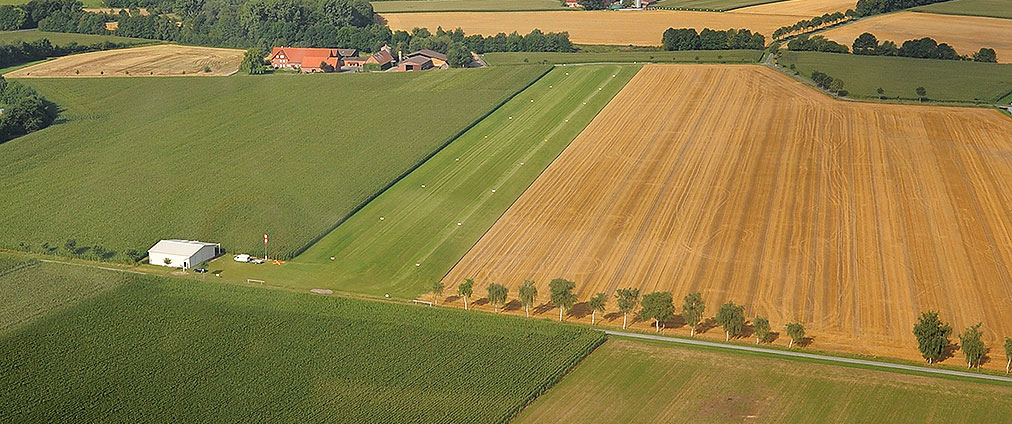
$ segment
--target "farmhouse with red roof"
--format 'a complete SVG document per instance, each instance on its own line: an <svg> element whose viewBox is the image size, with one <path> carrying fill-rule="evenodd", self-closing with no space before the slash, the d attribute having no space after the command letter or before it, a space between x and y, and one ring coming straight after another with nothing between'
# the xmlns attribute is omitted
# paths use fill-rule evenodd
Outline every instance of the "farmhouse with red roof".
<svg viewBox="0 0 1012 424"><path fill-rule="evenodd" d="M323 72L322 65L325 64L330 66L334 70L339 70L342 64L340 49L317 48L274 47L270 56L269 60L273 68L278 69L288 69L299 70L304 73Z"/></svg>

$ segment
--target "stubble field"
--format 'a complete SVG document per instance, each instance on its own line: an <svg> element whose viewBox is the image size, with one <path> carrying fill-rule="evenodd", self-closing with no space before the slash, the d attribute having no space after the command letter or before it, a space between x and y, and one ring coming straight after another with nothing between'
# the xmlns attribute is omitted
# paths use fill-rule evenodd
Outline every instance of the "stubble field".
<svg viewBox="0 0 1012 424"><path fill-rule="evenodd" d="M735 12L742 13L767 14L778 15L794 15L805 18L822 15L826 13L843 12L848 9L854 8L856 2L852 0L790 0L784 1L757 5L734 10Z"/></svg>
<svg viewBox="0 0 1012 424"><path fill-rule="evenodd" d="M392 30L402 30L409 31L416 27L426 27L433 31L440 26L444 28L461 28L468 34L494 35L500 32L509 33L514 32L527 33L536 28L546 32L569 32L571 41L580 44L635 45L660 45L663 32L669 27L724 30L745 28L765 34L768 40L773 31L782 26L792 24L798 20L798 16L707 12L650 10L625 12L599 11L576 12L570 11L544 12L496 12L398 13L382 15Z"/></svg>
<svg viewBox="0 0 1012 424"><path fill-rule="evenodd" d="M899 12L872 17L828 30L823 33L827 38L850 46L859 35L866 32L874 34L880 41L889 40L900 44L906 40L930 37L939 43L947 43L962 55L971 55L983 47L996 49L998 62L1003 63L1012 63L1012 23L1006 19L969 16L958 16L911 12Z"/></svg>
<svg viewBox="0 0 1012 424"><path fill-rule="evenodd" d="M1012 277L1006 264L1012 263L1012 189L1005 182L1012 178L1010 133L1012 120L988 110L836 102L772 70L755 66L647 65L443 279L452 287L465 278L477 279L481 294L489 282L505 283L512 291L525 279L535 279L542 294L548 292L547 283L556 276L575 280L581 303L593 294L635 285L645 291L672 291L677 299L692 291L702 291L710 316L727 300L745 304L747 316L766 315L776 329L795 319L806 325L816 348L916 359L917 355L911 329L918 312L935 308L958 329L983 321L986 341L992 345L1012 332ZM688 334L679 319L667 326ZM650 117L628 113L633 110L650 110Z"/></svg>
<svg viewBox="0 0 1012 424"><path fill-rule="evenodd" d="M227 75L237 70L244 54L243 50L175 45L156 45L150 46L93 52L67 56L16 70L4 76L10 78L91 77L160 76L216 76ZM205 72L205 67L209 68L210 72Z"/></svg>

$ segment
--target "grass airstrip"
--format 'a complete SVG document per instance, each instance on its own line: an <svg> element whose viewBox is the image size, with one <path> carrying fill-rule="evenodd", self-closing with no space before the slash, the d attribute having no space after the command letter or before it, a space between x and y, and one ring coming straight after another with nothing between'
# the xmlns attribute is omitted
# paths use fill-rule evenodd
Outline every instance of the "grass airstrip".
<svg viewBox="0 0 1012 424"><path fill-rule="evenodd" d="M350 75L275 75L266 77L22 79L63 109L56 125L0 145L0 190L8 201L0 202L0 247L123 261L128 250L144 251L161 238L184 238L220 242L231 251L263 252L263 233L270 234L271 256L289 257L334 227L338 222L480 118L545 72L545 67L530 66L415 73L393 73ZM77 241L72 250L66 248L69 240Z"/></svg>
<svg viewBox="0 0 1012 424"><path fill-rule="evenodd" d="M238 264L227 258L212 263L212 270L224 270L223 277L243 280L250 278L265 280L269 284L303 288L324 288L357 293L413 298L426 291L433 281L439 280L601 110L640 68L632 65L596 65L556 68L479 123L371 202L295 259L281 266Z"/></svg>
<svg viewBox="0 0 1012 424"><path fill-rule="evenodd" d="M207 422L242 421L305 422L504 422L560 378L604 339L603 332L546 322L416 306L365 301L235 286L213 282L138 275L53 263L38 264L0 277L0 373L2 422ZM28 309L34 313L29 321L11 317Z"/></svg>

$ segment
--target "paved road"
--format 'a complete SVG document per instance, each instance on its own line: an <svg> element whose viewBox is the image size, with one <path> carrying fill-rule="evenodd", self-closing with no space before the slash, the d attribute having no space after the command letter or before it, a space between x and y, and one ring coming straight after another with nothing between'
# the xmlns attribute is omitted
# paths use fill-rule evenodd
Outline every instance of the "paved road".
<svg viewBox="0 0 1012 424"><path fill-rule="evenodd" d="M951 370L899 364L816 354L792 351L786 351L741 345L718 343L692 339L687 339L655 335L606 330L605 333L611 335L668 342L692 345L753 352L791 357L814 359L839 363L851 364L935 374L1012 383L1012 378L1008 377Z"/></svg>

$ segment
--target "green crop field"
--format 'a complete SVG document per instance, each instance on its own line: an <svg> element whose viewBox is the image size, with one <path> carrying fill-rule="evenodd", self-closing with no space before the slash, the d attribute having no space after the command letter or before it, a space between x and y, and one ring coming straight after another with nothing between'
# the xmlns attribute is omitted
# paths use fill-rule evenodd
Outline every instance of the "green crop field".
<svg viewBox="0 0 1012 424"><path fill-rule="evenodd" d="M720 350L712 350L625 339L611 339L596 350L564 379L521 413L516 423L575 422L826 422L840 423L1009 422L1012 418L1012 386L971 382L848 367Z"/></svg>
<svg viewBox="0 0 1012 424"><path fill-rule="evenodd" d="M710 50L706 51L631 51L597 52L560 53L550 52L510 52L488 53L481 55L489 65L546 64L608 63L643 63L647 62L676 63L756 63L761 59L763 52L758 50Z"/></svg>
<svg viewBox="0 0 1012 424"><path fill-rule="evenodd" d="M28 31L0 31L0 44L12 44L18 42L29 42L44 38L49 40L54 45L64 45L74 42L80 45L88 45L107 42L126 44L140 44L157 43L158 41L145 39L113 36L114 35L102 35L69 33L49 32L34 30Z"/></svg>
<svg viewBox="0 0 1012 424"><path fill-rule="evenodd" d="M763 4L779 2L784 0L662 0L656 3L656 6L663 9L688 9L699 10L726 11L734 9Z"/></svg>
<svg viewBox="0 0 1012 424"><path fill-rule="evenodd" d="M376 13L419 12L472 11L522 11L557 10L563 7L559 0L512 0L508 1L498 0L382 0L370 2Z"/></svg>
<svg viewBox="0 0 1012 424"><path fill-rule="evenodd" d="M106 6L103 0L78 0L82 2L85 8L101 8ZM0 5L16 5L28 3L31 0L0 0Z"/></svg>
<svg viewBox="0 0 1012 424"><path fill-rule="evenodd" d="M236 421L287 422L504 422L556 381L605 339L603 332L541 321L422 306L365 301L181 279L125 274L87 268L96 285L115 283L115 288L0 335L0 385L4 386L0 422L213 422ZM2 286L12 277L21 284L44 284L60 278L77 278L78 266L42 263L41 270L22 275L0 277Z"/></svg>
<svg viewBox="0 0 1012 424"><path fill-rule="evenodd" d="M1012 4L1007 0L950 0L943 2L914 8L915 11L945 14L956 15L982 16L986 17L1007 18L1012 19Z"/></svg>
<svg viewBox="0 0 1012 424"><path fill-rule="evenodd" d="M222 78L116 78L23 80L64 110L57 125L0 145L0 190L6 198L0 205L0 247L122 260L129 249L144 252L160 238L183 238L219 242L230 252L262 253L262 234L270 234L272 256L289 256L332 229L338 222L467 127L545 72L544 66L407 73L245 76ZM65 247L69 239L77 241L73 252Z"/></svg>
<svg viewBox="0 0 1012 424"><path fill-rule="evenodd" d="M325 288L358 293L413 298L426 291L433 281L440 280L521 194L590 122L640 68L632 65L597 65L555 69L467 132L374 200L300 256L282 266L242 264L226 259L212 263L212 270L223 270L223 277L243 281L249 278L264 280L269 284L306 289Z"/></svg>
<svg viewBox="0 0 1012 424"><path fill-rule="evenodd" d="M842 79L851 97L878 99L877 88L883 88L886 99L917 100L916 87L925 87L928 99L944 101L982 103L992 103L1012 93L1012 64L998 64L922 59L811 52L784 52L777 64L788 69L792 64L802 76L809 77L813 71L821 71L835 78Z"/></svg>

